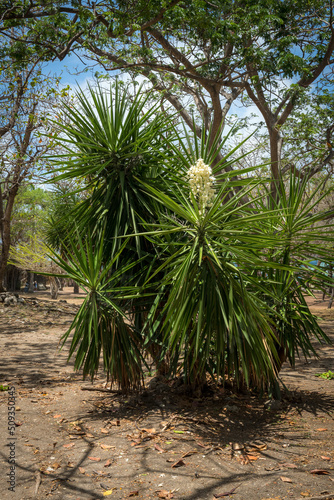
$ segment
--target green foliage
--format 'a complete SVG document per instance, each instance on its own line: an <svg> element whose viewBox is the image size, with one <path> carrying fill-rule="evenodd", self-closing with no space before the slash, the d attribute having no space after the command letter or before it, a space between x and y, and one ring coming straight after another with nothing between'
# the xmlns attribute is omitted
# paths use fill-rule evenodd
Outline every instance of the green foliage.
<svg viewBox="0 0 334 500"><path fill-rule="evenodd" d="M13 246L15 246L20 243L28 242L32 236L40 235L41 236L44 230L44 220L52 202L52 196L51 192L41 188L29 184L25 184L21 188L16 198L11 221L11 242Z"/></svg>
<svg viewBox="0 0 334 500"><path fill-rule="evenodd" d="M316 376L323 379L330 380L334 379L334 372L331 372L329 369L329 371L319 374L314 375Z"/></svg>
<svg viewBox="0 0 334 500"><path fill-rule="evenodd" d="M131 286L131 278L127 282L126 286L122 285L123 278L134 266L135 262L127 262L117 265L127 244L126 240L117 253L105 263L105 237L103 233L97 237L97 244L93 243L93 238L88 234L83 242L79 234L75 242L66 252L69 262L55 255L51 256L55 264L62 268L66 273L65 277L72 279L87 293L86 297L69 329L63 337L64 343L73 331L69 359L75 354L75 369L83 369L83 377L90 375L92 379L99 368L101 352L103 354L103 368L110 377L112 382L117 382L125 392L140 385L143 359L140 348L143 341L142 336L131 323L128 317L131 305L131 299L138 294L138 290L135 286Z"/></svg>
<svg viewBox="0 0 334 500"><path fill-rule="evenodd" d="M317 211L317 193L306 196L307 180L292 175L278 186L279 197L269 202L270 210L264 201L265 183L247 179L248 168L231 173L222 173L222 167L232 163L238 152L238 146L224 157L217 157L221 132L198 135L173 129L165 116L157 113L157 108L145 111L148 98L139 93L129 99L128 89L116 82L109 95L100 87L89 89L89 98L79 92L80 109L66 108L67 118L62 141L68 151L55 160L60 172L59 180L81 178L88 197L71 208L69 222L76 227L61 242L62 258L54 254L52 258L88 295L64 339L72 338L70 357L75 355L75 367L94 377L102 354L104 370L125 390L141 385L145 350L149 352L158 366L169 359L171 375L181 373L188 384L201 385L208 372L215 381L218 375L232 377L240 384L244 383L264 389L274 385L283 360L287 357L292 365L299 352L307 355L315 353L310 341L312 334L324 342L328 339L309 310L304 298L311 286L332 283L323 270L314 266L311 278L308 263L316 256L324 262L330 262L333 224L328 220L334 213ZM216 180L213 204L204 208L188 186L187 173L199 158L212 165Z"/></svg>
<svg viewBox="0 0 334 500"><path fill-rule="evenodd" d="M268 236L275 237L281 243L273 250L268 249L268 261L271 266L264 270L255 267L251 272L261 277L263 288L262 297L267 303L272 305L272 315L280 360L279 369L287 357L293 367L295 362L295 356L302 354L306 357L316 353L311 341L314 337L321 342L329 342L328 337L319 325L317 320L310 310L305 299L305 295L312 295L312 289L321 290L328 286L333 286L332 280L328 275L325 267L310 264L315 259L320 260L324 263L330 264L332 260L333 236L333 221L334 211L322 211L317 208L322 198L328 196L328 191L319 194L320 186L307 194L308 180L305 176L302 180L291 173L285 184L281 182L278 190L279 198L271 201L274 208L274 215L271 219L269 225L263 227ZM257 204L258 209L263 213L266 209L264 202L259 200Z"/></svg>

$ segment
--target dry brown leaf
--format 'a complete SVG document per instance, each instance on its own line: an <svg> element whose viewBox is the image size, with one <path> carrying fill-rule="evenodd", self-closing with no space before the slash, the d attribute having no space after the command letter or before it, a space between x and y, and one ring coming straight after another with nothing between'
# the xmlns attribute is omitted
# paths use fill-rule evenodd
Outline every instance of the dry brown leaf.
<svg viewBox="0 0 334 500"><path fill-rule="evenodd" d="M322 459L326 461L330 461L332 459L329 457L325 456L321 456Z"/></svg>
<svg viewBox="0 0 334 500"><path fill-rule="evenodd" d="M198 441L197 440L196 444L203 448L210 448L210 445L205 445L202 443Z"/></svg>
<svg viewBox="0 0 334 500"><path fill-rule="evenodd" d="M260 451L263 451L267 449L267 444L260 444L262 445L253 443L250 446L250 447L255 448Z"/></svg>
<svg viewBox="0 0 334 500"><path fill-rule="evenodd" d="M109 459L105 462L104 467L108 467L112 465L113 462L114 461Z"/></svg>
<svg viewBox="0 0 334 500"><path fill-rule="evenodd" d="M141 444L142 441L134 441L131 443L131 447L137 446Z"/></svg>
<svg viewBox="0 0 334 500"><path fill-rule="evenodd" d="M281 481L289 483L290 483L294 482L289 478L284 476L282 476L280 477Z"/></svg>
<svg viewBox="0 0 334 500"><path fill-rule="evenodd" d="M170 492L166 490L157 490L156 493L158 497L162 499L169 500L173 498L173 494Z"/></svg>
<svg viewBox="0 0 334 500"><path fill-rule="evenodd" d="M114 449L115 449L115 446L105 444L101 444L101 448L105 450Z"/></svg>
<svg viewBox="0 0 334 500"><path fill-rule="evenodd" d="M283 464L279 464L283 467L291 469L296 469L299 467L295 464L287 463L281 463Z"/></svg>
<svg viewBox="0 0 334 500"><path fill-rule="evenodd" d="M94 438L94 437L91 433L87 433L86 436L86 437L90 438Z"/></svg>
<svg viewBox="0 0 334 500"><path fill-rule="evenodd" d="M260 500L282 500L281 497L274 497L276 498L271 497L269 498L263 498Z"/></svg>
<svg viewBox="0 0 334 500"><path fill-rule="evenodd" d="M63 445L63 447L67 448L71 448L75 446L75 443L71 443Z"/></svg>
<svg viewBox="0 0 334 500"><path fill-rule="evenodd" d="M109 431L106 429L103 428L99 431L104 434L109 434Z"/></svg>
<svg viewBox="0 0 334 500"><path fill-rule="evenodd" d="M323 432L329 430L326 428L319 428L317 429L316 430L316 431L321 432Z"/></svg>
<svg viewBox="0 0 334 500"><path fill-rule="evenodd" d="M181 458L185 458L193 455L194 454L198 453L198 451L196 450L191 450L183 454Z"/></svg>
<svg viewBox="0 0 334 500"><path fill-rule="evenodd" d="M243 450L245 448L243 444L237 443L232 443L231 445L233 450L236 451Z"/></svg>
<svg viewBox="0 0 334 500"><path fill-rule="evenodd" d="M129 493L129 497L139 496L137 495L139 495L139 491L137 490L135 491L133 491Z"/></svg>
<svg viewBox="0 0 334 500"><path fill-rule="evenodd" d="M156 429L155 428L147 429L143 428L145 429L141 429L141 432L144 432L150 434L154 434L156 433Z"/></svg>
<svg viewBox="0 0 334 500"><path fill-rule="evenodd" d="M59 418L62 416L59 414L55 415L54 414L53 418Z"/></svg>
<svg viewBox="0 0 334 500"><path fill-rule="evenodd" d="M305 497L309 497L310 496L310 492L308 491L304 492L301 492L301 496Z"/></svg>
<svg viewBox="0 0 334 500"><path fill-rule="evenodd" d="M327 475L330 473L326 470L322 469L315 469L310 471L311 474L322 475Z"/></svg>
<svg viewBox="0 0 334 500"><path fill-rule="evenodd" d="M240 485L240 484L238 485L231 490L229 491L218 494L214 494L214 498L216 499L221 498L228 496L231 496Z"/></svg>
<svg viewBox="0 0 334 500"><path fill-rule="evenodd" d="M88 459L91 459L89 460L97 462L101 461L101 458L99 457L93 457L89 456Z"/></svg>
<svg viewBox="0 0 334 500"><path fill-rule="evenodd" d="M173 468L177 468L183 466L185 466L186 465L184 461L181 459L180 459L171 466Z"/></svg>
<svg viewBox="0 0 334 500"><path fill-rule="evenodd" d="M81 474L85 474L85 469L83 467L79 467L79 470Z"/></svg>
<svg viewBox="0 0 334 500"><path fill-rule="evenodd" d="M247 454L247 456L248 460L253 461L254 461L258 460L259 456L251 455L252 454Z"/></svg>
<svg viewBox="0 0 334 500"><path fill-rule="evenodd" d="M159 453L164 453L165 451L159 444L155 444L154 447Z"/></svg>

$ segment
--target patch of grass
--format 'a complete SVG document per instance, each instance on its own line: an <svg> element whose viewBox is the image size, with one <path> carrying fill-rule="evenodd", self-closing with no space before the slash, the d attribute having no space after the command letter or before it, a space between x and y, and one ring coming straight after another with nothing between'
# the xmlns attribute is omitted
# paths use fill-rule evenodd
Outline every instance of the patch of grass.
<svg viewBox="0 0 334 500"><path fill-rule="evenodd" d="M330 370L328 371L320 374L316 374L314 375L320 378L329 380L334 379L334 372L331 372Z"/></svg>
<svg viewBox="0 0 334 500"><path fill-rule="evenodd" d="M0 391L8 391L9 390L9 386L5 386L0 384Z"/></svg>

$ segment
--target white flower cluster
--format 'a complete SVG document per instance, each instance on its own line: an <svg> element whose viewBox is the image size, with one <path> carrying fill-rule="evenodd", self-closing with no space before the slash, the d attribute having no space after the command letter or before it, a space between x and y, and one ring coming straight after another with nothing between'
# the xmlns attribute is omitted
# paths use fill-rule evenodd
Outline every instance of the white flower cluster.
<svg viewBox="0 0 334 500"><path fill-rule="evenodd" d="M194 196L198 201L199 205L200 213L204 212L205 208L211 206L215 195L215 191L213 187L216 178L212 174L212 170L210 166L206 165L202 159L198 159L195 165L192 166L188 171L188 177L190 188Z"/></svg>

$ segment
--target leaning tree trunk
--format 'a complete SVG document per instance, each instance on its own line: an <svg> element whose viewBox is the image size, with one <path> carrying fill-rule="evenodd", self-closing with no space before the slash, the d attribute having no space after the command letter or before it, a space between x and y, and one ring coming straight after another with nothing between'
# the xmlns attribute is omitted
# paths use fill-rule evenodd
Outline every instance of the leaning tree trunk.
<svg viewBox="0 0 334 500"><path fill-rule="evenodd" d="M50 277L50 289L51 299L57 299L58 295L58 286L56 278L52 277Z"/></svg>

